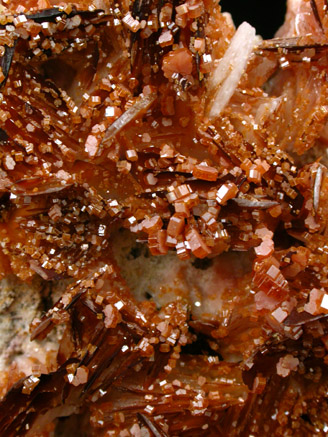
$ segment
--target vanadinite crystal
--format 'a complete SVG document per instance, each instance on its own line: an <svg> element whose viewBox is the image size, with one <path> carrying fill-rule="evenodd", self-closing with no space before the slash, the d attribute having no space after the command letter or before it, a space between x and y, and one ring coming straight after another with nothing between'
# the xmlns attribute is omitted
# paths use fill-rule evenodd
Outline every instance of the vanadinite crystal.
<svg viewBox="0 0 328 437"><path fill-rule="evenodd" d="M325 436L328 431L328 242L328 184L327 167L328 119L328 18L326 1L289 0L286 20L273 39L263 41L246 21L236 29L230 15L222 12L217 0L194 0L166 2L147 0L114 3L110 0L58 2L51 0L5 1L0 5L0 279L15 275L20 284L31 285L37 276L43 288L55 283L63 288L56 301L29 321L31 338L46 351L47 337L55 331L57 344L43 359L29 350L12 359L14 346L5 353L7 361L0 378L0 436L49 436L69 435L94 436Z"/></svg>

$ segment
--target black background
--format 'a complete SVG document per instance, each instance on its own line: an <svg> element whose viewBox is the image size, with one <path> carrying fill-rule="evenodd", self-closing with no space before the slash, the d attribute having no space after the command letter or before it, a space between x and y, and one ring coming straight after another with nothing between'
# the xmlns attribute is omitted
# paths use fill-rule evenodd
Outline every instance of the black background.
<svg viewBox="0 0 328 437"><path fill-rule="evenodd" d="M286 4L287 0L221 0L220 3L223 12L230 12L237 28L243 21L246 21L256 28L257 33L265 39L273 38L274 34L283 23L286 10Z"/></svg>

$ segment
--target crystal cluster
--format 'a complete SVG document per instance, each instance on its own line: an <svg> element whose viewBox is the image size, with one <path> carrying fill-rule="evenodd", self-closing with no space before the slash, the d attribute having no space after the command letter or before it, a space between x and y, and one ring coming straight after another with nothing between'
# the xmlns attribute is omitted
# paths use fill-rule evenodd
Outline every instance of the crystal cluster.
<svg viewBox="0 0 328 437"><path fill-rule="evenodd" d="M112 2L108 0L63 2L9 0L0 7L0 195L0 278L14 274L27 283L37 274L46 282L71 278L70 285L52 309L31 322L31 338L42 341L56 325L64 326L57 353L47 368L27 376L11 369L2 375L0 435L54 435L58 417L72 417L66 421L91 436L282 436L327 435L328 415L324 405L328 399L328 247L327 243L328 197L327 156L328 128L327 83L328 17L325 1L290 0L286 20L274 39L263 41L247 22L236 29L229 14L222 13L216 0ZM128 286L115 259L112 238L123 228L148 247L150 256L164 257L175 251L177 260L188 263L214 260L215 266L237 253L241 264L246 258L252 266L250 273L235 278L234 287L223 293L221 307L211 313L191 310L191 302L182 295L158 308L153 300L138 301ZM227 271L235 272L226 260Z"/></svg>

